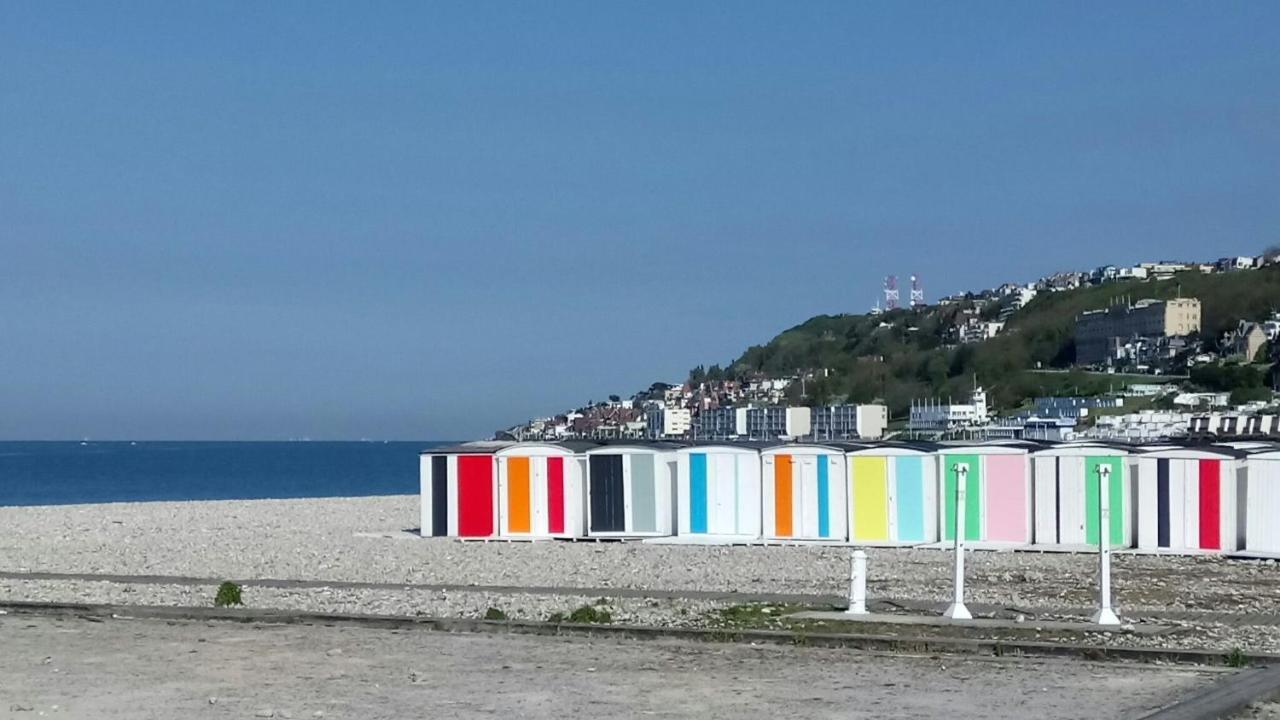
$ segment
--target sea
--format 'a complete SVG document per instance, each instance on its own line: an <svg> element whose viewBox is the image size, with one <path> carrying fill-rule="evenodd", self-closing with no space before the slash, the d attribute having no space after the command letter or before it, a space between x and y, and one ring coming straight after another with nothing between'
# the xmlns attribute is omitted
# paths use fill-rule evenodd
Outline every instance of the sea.
<svg viewBox="0 0 1280 720"><path fill-rule="evenodd" d="M19 506L88 503L365 496L419 493L419 452L446 443L424 442L85 442L0 442L0 506Z"/></svg>

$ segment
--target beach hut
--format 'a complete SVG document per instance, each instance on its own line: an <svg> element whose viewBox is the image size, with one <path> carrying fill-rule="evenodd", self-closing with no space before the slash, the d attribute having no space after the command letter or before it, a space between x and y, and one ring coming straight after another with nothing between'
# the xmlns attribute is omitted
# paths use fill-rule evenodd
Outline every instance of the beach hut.
<svg viewBox="0 0 1280 720"><path fill-rule="evenodd" d="M460 445L429 450L420 454L421 535L427 537L491 537L496 534L497 522L495 453L511 444L504 442L474 442Z"/></svg>
<svg viewBox="0 0 1280 720"><path fill-rule="evenodd" d="M762 501L760 449L767 446L749 443L692 445L677 451L677 535L682 537L737 541L760 540L762 529Z"/></svg>
<svg viewBox="0 0 1280 720"><path fill-rule="evenodd" d="M819 540L844 541L848 539L848 510L846 500L845 471L847 446L828 444L787 444L761 450L763 532L764 538L780 540Z"/></svg>
<svg viewBox="0 0 1280 720"><path fill-rule="evenodd" d="M674 535L675 530L675 502L676 450L682 445L662 442L624 442L610 443L587 451L587 522L586 535L594 537L653 537Z"/></svg>
<svg viewBox="0 0 1280 720"><path fill-rule="evenodd" d="M1239 504L1245 506L1244 531L1244 549L1247 553L1273 557L1280 556L1280 446L1270 444L1254 448L1245 462L1247 466L1245 493L1245 500Z"/></svg>
<svg viewBox="0 0 1280 720"><path fill-rule="evenodd" d="M1199 445L1195 446L1160 446L1142 450L1135 460L1137 486L1137 547L1143 550L1185 552L1232 552L1242 547L1244 523L1239 522L1238 501L1245 497L1244 480L1248 450L1222 445Z"/></svg>
<svg viewBox="0 0 1280 720"><path fill-rule="evenodd" d="M850 539L857 544L884 545L929 543L938 541L939 465L937 445L925 443L895 444L852 447L847 453L849 472L849 497Z"/></svg>
<svg viewBox="0 0 1280 720"><path fill-rule="evenodd" d="M1108 474L1109 542L1112 547L1132 547L1135 542L1133 514L1135 507L1129 470L1130 447L1118 443L1080 442L1051 446L1032 452L1034 525L1033 544L1038 547L1058 547L1078 549L1096 548L1100 541L1099 517L1101 477L1104 472Z"/></svg>
<svg viewBox="0 0 1280 720"><path fill-rule="evenodd" d="M938 451L943 479L942 509L942 535L944 540L953 540L955 536L955 512L958 472L962 467L967 469L967 489L965 501L965 540L984 544L1007 545L1026 545L1032 541L1030 464L1028 452L1041 448L1039 444L1020 441L999 441L973 444L960 442L944 444Z"/></svg>
<svg viewBox="0 0 1280 720"><path fill-rule="evenodd" d="M566 441L562 442L519 442L496 452L497 476L498 534L505 538L576 538L585 536L586 500L584 483L587 461L584 453L599 444L585 441Z"/></svg>

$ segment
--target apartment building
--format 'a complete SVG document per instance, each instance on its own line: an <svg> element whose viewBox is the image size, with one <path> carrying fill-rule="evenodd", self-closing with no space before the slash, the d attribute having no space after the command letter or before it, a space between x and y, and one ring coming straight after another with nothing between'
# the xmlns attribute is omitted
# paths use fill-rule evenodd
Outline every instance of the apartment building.
<svg viewBox="0 0 1280 720"><path fill-rule="evenodd" d="M811 408L811 433L814 440L882 439L888 423L887 406L878 404L846 404Z"/></svg>
<svg viewBox="0 0 1280 720"><path fill-rule="evenodd" d="M692 413L688 408L652 407L646 413L646 435L649 439L680 438L686 437L692 429Z"/></svg>
<svg viewBox="0 0 1280 720"><path fill-rule="evenodd" d="M767 407L753 407L745 409L746 437L752 440L772 440L805 436L811 433L811 409L806 407L765 406Z"/></svg>
<svg viewBox="0 0 1280 720"><path fill-rule="evenodd" d="M1180 337L1198 333L1201 328L1201 305L1199 299L1184 298L1162 301L1147 299L1131 305L1119 305L1100 310L1086 312L1078 317L1076 329L1076 362L1082 364L1103 364L1115 359L1119 348L1124 342L1134 338Z"/></svg>

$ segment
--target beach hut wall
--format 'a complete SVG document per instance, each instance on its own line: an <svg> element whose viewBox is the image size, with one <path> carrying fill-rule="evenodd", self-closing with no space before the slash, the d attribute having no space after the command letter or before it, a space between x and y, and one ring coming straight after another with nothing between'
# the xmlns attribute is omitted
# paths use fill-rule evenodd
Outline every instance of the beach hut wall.
<svg viewBox="0 0 1280 720"><path fill-rule="evenodd" d="M1244 528L1244 551L1273 555L1280 554L1280 450L1268 448L1250 455L1247 459L1246 500L1240 503L1245 507Z"/></svg>

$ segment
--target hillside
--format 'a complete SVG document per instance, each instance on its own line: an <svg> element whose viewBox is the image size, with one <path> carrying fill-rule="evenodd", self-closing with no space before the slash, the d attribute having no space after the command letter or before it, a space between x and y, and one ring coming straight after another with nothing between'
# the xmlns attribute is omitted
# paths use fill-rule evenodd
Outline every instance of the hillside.
<svg viewBox="0 0 1280 720"><path fill-rule="evenodd" d="M896 417L904 413L913 397L966 397L975 380L988 388L998 408L1015 408L1033 396L1051 394L1094 394L1107 391L1119 378L1081 372L1031 372L1038 369L1069 369L1075 358L1073 335L1076 316L1086 310L1103 308L1121 299L1193 297L1202 300L1204 341L1211 348L1224 331L1235 326L1239 319L1261 320L1280 307L1280 264L1252 271L1208 274L1189 272L1164 281L1124 281L1040 295L1010 317L1003 333L982 343L945 347L945 340L959 313L975 310L974 301L897 310L879 315L821 315L783 332L764 345L750 347L722 372L735 377L756 372L782 376L802 369L829 368L832 376L806 385L808 400L818 403L836 401L867 402L882 398ZM1001 309L995 303L981 309L983 317L993 317Z"/></svg>

